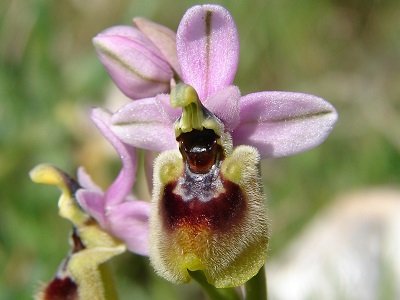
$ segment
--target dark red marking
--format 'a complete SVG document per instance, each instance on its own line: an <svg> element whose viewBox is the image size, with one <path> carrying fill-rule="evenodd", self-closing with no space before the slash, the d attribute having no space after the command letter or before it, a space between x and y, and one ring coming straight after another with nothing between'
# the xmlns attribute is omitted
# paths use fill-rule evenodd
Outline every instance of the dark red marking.
<svg viewBox="0 0 400 300"><path fill-rule="evenodd" d="M185 202L180 195L176 195L173 191L177 183L170 183L165 186L161 204L162 208L161 212L168 228L173 230L182 226L189 226L195 228L202 228L203 230L224 231L232 228L241 221L246 211L246 200L239 186L229 181L226 181L221 179L226 192L208 201L202 202L196 197Z"/></svg>
<svg viewBox="0 0 400 300"><path fill-rule="evenodd" d="M78 300L78 296L77 285L71 278L67 277L62 279L60 278L56 278L51 282L49 284L47 288L45 289L44 294L44 299L47 300Z"/></svg>
<svg viewBox="0 0 400 300"><path fill-rule="evenodd" d="M72 253L80 252L81 251L85 249L86 249L86 247L80 238L77 232L77 230L74 226L73 230L72 235L73 246Z"/></svg>

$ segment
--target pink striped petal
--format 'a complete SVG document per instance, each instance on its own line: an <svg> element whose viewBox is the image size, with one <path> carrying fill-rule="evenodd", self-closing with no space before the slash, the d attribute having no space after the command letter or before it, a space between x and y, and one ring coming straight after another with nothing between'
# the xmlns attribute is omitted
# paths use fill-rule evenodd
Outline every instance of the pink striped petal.
<svg viewBox="0 0 400 300"><path fill-rule="evenodd" d="M177 146L173 129L173 123L170 116L164 111L160 107L155 98L148 98L130 102L124 106L112 116L112 130L116 135L120 139L126 143L135 147L159 152L178 147Z"/></svg>
<svg viewBox="0 0 400 300"><path fill-rule="evenodd" d="M262 92L247 95L241 98L240 105L240 124L232 134L234 145L238 145L242 144L254 146L259 150L262 158L279 157L291 155L308 150L317 146L325 140L331 131L337 119L337 113L335 109L331 104L319 97L307 94L286 92Z"/></svg>
<svg viewBox="0 0 400 300"><path fill-rule="evenodd" d="M234 79L238 63L239 53L239 41L236 26L232 17L226 9L217 5L203 5L190 8L183 17L177 31L177 48L178 58L181 68L183 81L188 84L194 87L198 94L201 101L203 101L217 91L226 87L232 84Z"/></svg>

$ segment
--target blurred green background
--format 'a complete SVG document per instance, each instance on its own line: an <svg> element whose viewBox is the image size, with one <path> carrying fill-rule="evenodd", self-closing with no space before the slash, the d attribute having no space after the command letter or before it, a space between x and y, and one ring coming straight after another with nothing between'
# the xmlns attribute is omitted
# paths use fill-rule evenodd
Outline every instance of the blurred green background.
<svg viewBox="0 0 400 300"><path fill-rule="evenodd" d="M224 5L232 14L237 24L241 42L240 64L235 82L243 93L266 90L286 90L315 94L331 102L339 111L339 120L331 136L318 148L296 156L263 162L262 168L269 204L272 232L270 257L274 257L313 215L328 204L335 196L344 192L371 186L400 186L400 2L396 0L379 1L367 0L237 0L215 2ZM89 107L103 105L111 90L112 82L98 60L90 39L105 28L118 24L130 24L133 16L143 16L175 29L187 8L204 1L178 1L100 0L85 1L5 0L0 3L0 262L0 299L29 299L40 281L47 281L54 275L59 264L68 251L67 237L71 225L57 215L58 192L56 188L32 184L28 176L29 170L39 163L49 162L74 175L78 166L85 165L98 183L107 186L118 171L118 159L110 148L104 148L96 129L89 122L88 113ZM125 254L111 261L118 278L121 299L204 299L196 284L174 286L155 276L145 258Z"/></svg>

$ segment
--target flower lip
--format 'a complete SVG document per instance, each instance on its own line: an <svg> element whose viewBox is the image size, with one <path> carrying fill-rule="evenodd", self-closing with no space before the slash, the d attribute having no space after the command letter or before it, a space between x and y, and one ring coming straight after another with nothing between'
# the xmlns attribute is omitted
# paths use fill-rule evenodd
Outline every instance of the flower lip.
<svg viewBox="0 0 400 300"><path fill-rule="evenodd" d="M202 232L206 235L210 234L210 230L216 230L220 232L225 232L232 231L234 227L233 224L238 224L245 215L246 211L246 201L240 186L227 180L222 180L221 184L223 191L219 193L217 190L213 190L213 186L208 185L205 179L199 185L198 197L194 197L189 200L184 200L187 197L185 188L191 189L187 183L180 189L184 192L180 194L175 192L178 182L172 182L165 187L165 193L162 200L165 211L163 215L164 221L169 230L178 228L184 232L195 236ZM202 245L191 245L194 247L188 247L194 249L201 250ZM208 193L214 195L206 200L202 199ZM202 253L196 252L195 254L201 257ZM183 245L184 248L189 245Z"/></svg>

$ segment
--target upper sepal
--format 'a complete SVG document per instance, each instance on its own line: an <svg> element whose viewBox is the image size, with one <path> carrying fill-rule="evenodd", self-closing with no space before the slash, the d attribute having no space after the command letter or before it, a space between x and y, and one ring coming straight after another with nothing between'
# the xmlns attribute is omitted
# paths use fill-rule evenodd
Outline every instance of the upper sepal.
<svg viewBox="0 0 400 300"><path fill-rule="evenodd" d="M201 101L203 101L217 91L222 89L232 84L235 76L238 63L239 53L239 42L237 30L234 20L228 11L224 8L218 5L204 5L192 7L186 12L181 21L177 31L177 50L179 63L182 71L182 81L194 87L198 94Z"/></svg>

